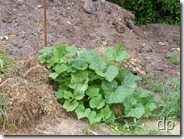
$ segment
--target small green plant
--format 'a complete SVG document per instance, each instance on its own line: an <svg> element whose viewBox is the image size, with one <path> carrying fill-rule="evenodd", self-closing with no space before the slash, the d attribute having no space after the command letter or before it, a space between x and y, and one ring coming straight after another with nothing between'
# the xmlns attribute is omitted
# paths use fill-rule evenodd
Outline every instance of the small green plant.
<svg viewBox="0 0 184 139"><path fill-rule="evenodd" d="M165 86L165 92L161 93L161 100L158 105L159 114L158 115L159 118L166 117L169 119L178 118L180 118L180 79L179 77L177 78L170 78L166 81Z"/></svg>
<svg viewBox="0 0 184 139"><path fill-rule="evenodd" d="M138 87L137 82L141 80L141 78L132 74L131 72L125 69L120 68L120 62L127 60L129 57L128 53L125 51L123 46L117 45L116 47L107 49L101 57L96 50L83 50L79 52L76 46L65 46L62 44L60 44L54 48L52 47L45 47L40 51L41 55L39 57L40 63L46 63L46 66L51 69L52 72L48 75L52 80L58 83L58 89L56 93L56 98L63 104L63 108L68 112L74 111L79 119L83 118L87 118L92 126L99 122L104 121L114 120L117 115L112 109L112 106L120 104L124 107L124 111L120 113L127 117L132 117L138 119L142 117L150 117L152 112L156 107L154 100L154 96L151 92Z"/></svg>
<svg viewBox="0 0 184 139"><path fill-rule="evenodd" d="M21 65L16 62L10 55L3 51L0 51L0 75L5 75L6 77L11 76L12 73L16 71L20 72L23 69Z"/></svg>
<svg viewBox="0 0 184 139"><path fill-rule="evenodd" d="M6 102L8 95L9 94L3 93L0 95L0 125L1 125L5 126L8 122L8 115L6 111L7 106L7 102Z"/></svg>
<svg viewBox="0 0 184 139"><path fill-rule="evenodd" d="M123 120L123 122L110 122L109 125L112 133L110 134L115 135L168 135L170 134L166 134L162 132L157 128L153 125L149 125L153 123L142 121L140 118L139 120L129 121Z"/></svg>
<svg viewBox="0 0 184 139"><path fill-rule="evenodd" d="M0 57L0 74L4 74L5 72L4 66L4 62Z"/></svg>
<svg viewBox="0 0 184 139"><path fill-rule="evenodd" d="M128 121L124 119L120 119L123 121L119 122L119 121L114 122L110 122L109 125L111 127L111 131L113 135L130 135L130 134L132 135L136 133L136 132L140 132L144 127L144 124L138 120L138 121L135 119L132 120L134 121Z"/></svg>
<svg viewBox="0 0 184 139"><path fill-rule="evenodd" d="M173 64L177 65L180 64L180 56L178 55L177 54L174 50L173 52L170 52L169 55L169 61Z"/></svg>
<svg viewBox="0 0 184 139"><path fill-rule="evenodd" d="M180 118L180 77L167 77L163 80L165 81L159 81L159 80L156 74L155 75L154 77L147 77L143 78L143 82L142 82L146 88L147 89L151 90L158 93L160 99L159 99L157 103L158 109L157 107L156 113L155 115L157 119L161 119L164 117L168 118L166 119Z"/></svg>
<svg viewBox="0 0 184 139"><path fill-rule="evenodd" d="M175 37L173 38L173 42L175 45L179 45L180 41L179 43L179 38Z"/></svg>

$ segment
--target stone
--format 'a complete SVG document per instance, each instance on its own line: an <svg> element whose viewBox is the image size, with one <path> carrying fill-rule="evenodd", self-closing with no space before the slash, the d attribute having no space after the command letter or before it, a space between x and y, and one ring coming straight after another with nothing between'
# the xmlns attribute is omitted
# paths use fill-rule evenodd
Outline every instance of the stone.
<svg viewBox="0 0 184 139"><path fill-rule="evenodd" d="M43 8L43 5L38 5L37 8L39 9Z"/></svg>
<svg viewBox="0 0 184 139"><path fill-rule="evenodd" d="M10 38L7 36L2 36L0 37L1 41L6 41Z"/></svg>
<svg viewBox="0 0 184 139"><path fill-rule="evenodd" d="M85 11L86 12L89 14L91 14L97 11L97 4L96 4L91 0L86 0L84 4L83 8Z"/></svg>
<svg viewBox="0 0 184 139"><path fill-rule="evenodd" d="M104 46L108 44L107 43L106 41L102 41L102 43Z"/></svg>
<svg viewBox="0 0 184 139"><path fill-rule="evenodd" d="M166 46L166 44L162 42L159 42L158 45L161 46Z"/></svg>
<svg viewBox="0 0 184 139"><path fill-rule="evenodd" d="M153 49L152 48L148 46L149 47L144 47L142 50L142 52L153 52Z"/></svg>
<svg viewBox="0 0 184 139"><path fill-rule="evenodd" d="M142 70L139 70L139 73L142 75L146 75L146 72Z"/></svg>

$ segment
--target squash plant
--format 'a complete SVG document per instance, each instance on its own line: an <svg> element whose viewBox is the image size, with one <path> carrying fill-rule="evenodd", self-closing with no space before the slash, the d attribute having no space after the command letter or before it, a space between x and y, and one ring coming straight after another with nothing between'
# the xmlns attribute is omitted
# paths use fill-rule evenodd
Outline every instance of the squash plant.
<svg viewBox="0 0 184 139"><path fill-rule="evenodd" d="M125 61L129 58L129 54L125 51L123 45L118 45L113 48L107 49L101 57L97 50L84 50L78 51L77 47L73 46L67 46L60 44L55 47L45 47L39 52L41 53L39 57L40 62L46 64L47 68L51 69L51 73L47 76L53 80L58 83L58 89L55 95L58 100L62 105L64 109L68 112L75 112L78 119L85 118L89 120L90 124L94 124L102 121L113 120L118 116L111 107L117 104L122 104L124 110L122 114L126 117L132 117L138 119L142 117L149 117L151 113L156 107L153 93L138 87L137 82L141 80L141 78L132 74L131 72L119 66L121 62Z"/></svg>

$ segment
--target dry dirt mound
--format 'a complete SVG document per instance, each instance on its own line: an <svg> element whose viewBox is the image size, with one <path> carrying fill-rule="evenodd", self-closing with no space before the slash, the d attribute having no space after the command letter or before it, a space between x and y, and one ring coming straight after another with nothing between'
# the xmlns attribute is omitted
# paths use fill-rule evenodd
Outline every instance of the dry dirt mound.
<svg viewBox="0 0 184 139"><path fill-rule="evenodd" d="M7 103L7 108L6 110L8 114L9 124L9 129L4 130L0 131L3 134L17 134L21 135L32 134L53 135L82 134L85 127L86 123L81 121L78 121L71 115L66 114L61 107L61 106L57 101L54 95L54 91L48 83L48 75L49 71L42 66L37 64L36 66L32 67L21 77L13 78L9 78L0 84L0 96L3 92L8 94ZM31 63L30 61L26 63ZM71 125L72 122L72 127Z"/></svg>

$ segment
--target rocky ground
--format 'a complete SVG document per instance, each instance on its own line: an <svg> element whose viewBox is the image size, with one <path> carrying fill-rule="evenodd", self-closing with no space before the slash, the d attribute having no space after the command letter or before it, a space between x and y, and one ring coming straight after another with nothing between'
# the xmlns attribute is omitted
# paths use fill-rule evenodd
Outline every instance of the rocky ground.
<svg viewBox="0 0 184 139"><path fill-rule="evenodd" d="M115 46L117 44L121 44L125 46L126 50L130 53L132 60L129 67L133 72L142 76L157 71L160 73L160 78L162 78L166 75L173 76L180 75L180 65L174 65L169 62L168 54L173 51L176 52L178 57L180 57L180 27L163 24L154 24L142 26L135 26L132 21L134 15L130 12L114 4L107 2L97 1L94 3L88 3L83 0L47 0L47 28L48 46L54 46L62 42L68 45L74 45L81 49L95 49L102 51L107 48ZM44 47L43 12L43 1L39 0L0 0L0 47L7 50L6 51L18 60L29 63L30 62L28 70L23 76L17 79L8 79L0 85L1 90L7 88L13 98L12 103L15 106L11 115L14 128L9 131L3 132L6 134L42 134L46 135L51 134L84 134L83 130L87 128L88 124L84 121L77 121L74 117L67 114L62 110L61 106L53 102L56 102L53 90L48 84L46 77L48 71L32 59L38 55L39 50ZM98 134L108 134L103 131ZM44 92L46 97L42 98ZM18 115L21 111L22 115Z"/></svg>

